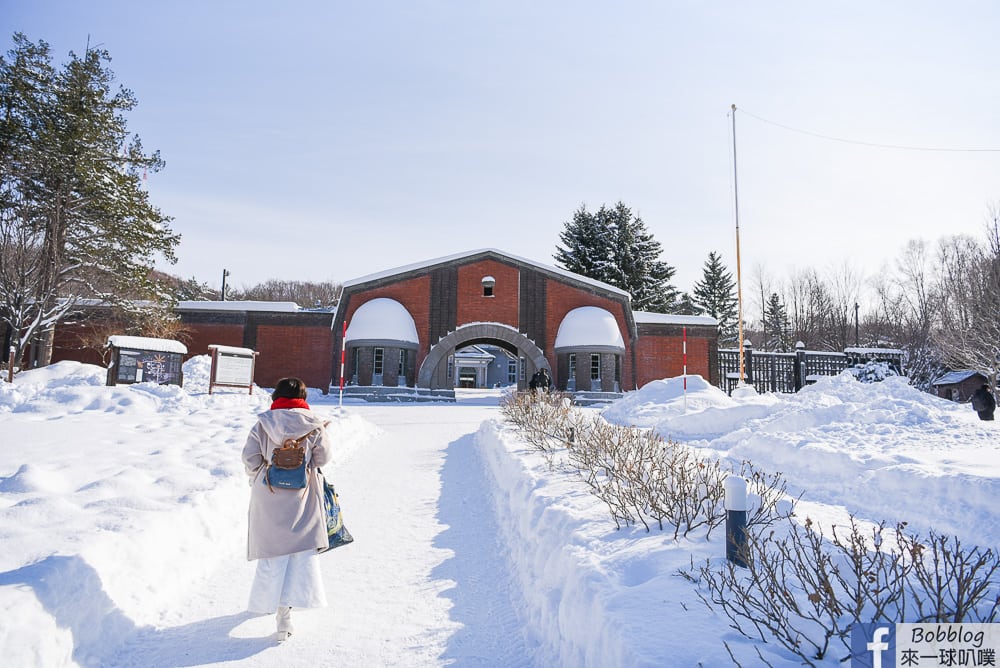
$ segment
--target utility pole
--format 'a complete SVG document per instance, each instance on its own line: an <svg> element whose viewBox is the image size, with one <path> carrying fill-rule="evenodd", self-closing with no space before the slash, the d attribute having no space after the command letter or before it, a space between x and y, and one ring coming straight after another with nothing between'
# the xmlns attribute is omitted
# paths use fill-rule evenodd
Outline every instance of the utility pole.
<svg viewBox="0 0 1000 668"><path fill-rule="evenodd" d="M744 340L743 321L743 310L741 268L739 224L738 191L737 179L736 122L735 116L737 108L735 104L732 104L733 166L734 175L733 182L736 241L736 258L738 305L738 333L739 355L739 384L743 385L745 374Z"/></svg>

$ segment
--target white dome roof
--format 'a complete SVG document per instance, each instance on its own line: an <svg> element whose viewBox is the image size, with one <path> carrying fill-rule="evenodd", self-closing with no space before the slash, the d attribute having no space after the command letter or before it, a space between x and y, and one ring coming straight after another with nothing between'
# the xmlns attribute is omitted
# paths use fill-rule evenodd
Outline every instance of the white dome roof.
<svg viewBox="0 0 1000 668"><path fill-rule="evenodd" d="M349 323L345 339L347 341L370 340L411 342L415 344L419 343L417 332L413 318L402 304L390 298L376 298L365 303L356 310Z"/></svg>
<svg viewBox="0 0 1000 668"><path fill-rule="evenodd" d="M617 321L609 311L598 307L586 306L574 309L565 316L560 324L554 345L555 349L572 348L610 347L624 352L625 346Z"/></svg>

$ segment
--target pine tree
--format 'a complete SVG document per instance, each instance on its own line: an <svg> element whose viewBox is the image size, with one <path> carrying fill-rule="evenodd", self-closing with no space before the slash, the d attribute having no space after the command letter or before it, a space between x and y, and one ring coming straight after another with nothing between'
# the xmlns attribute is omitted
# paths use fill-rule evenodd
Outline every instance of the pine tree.
<svg viewBox="0 0 1000 668"><path fill-rule="evenodd" d="M32 44L24 35L16 34L9 60L0 58L0 159L4 166L0 172L0 257L4 258L0 274L0 309L11 330L20 334L17 348L40 336L45 352L56 322L84 295L115 302L120 294L140 289L154 299L158 287L149 279L156 256L172 262L179 239L168 227L170 219L151 204L141 182L142 176L164 166L158 153L146 154L138 137L128 132L125 116L137 103L132 93L123 87L113 92L114 75L106 65L111 59L107 51L88 48L82 57L72 53L62 69L53 69L47 43ZM26 261L8 264L11 254ZM46 364L49 358L44 351L37 363Z"/></svg>
<svg viewBox="0 0 1000 668"><path fill-rule="evenodd" d="M560 234L560 240L565 247L558 247L553 257L561 266L569 271L601 281L610 283L617 278L612 256L614 232L609 227L606 220L599 220L598 216L587 211L584 204L573 215L572 220L566 223L564 229Z"/></svg>
<svg viewBox="0 0 1000 668"><path fill-rule="evenodd" d="M735 292L736 284L731 274L722 262L721 257L713 251L709 255L704 265L702 280L695 283L693 294L694 301L701 308L703 313L716 319L719 323L719 344L724 345L736 344L738 337L738 304Z"/></svg>
<svg viewBox="0 0 1000 668"><path fill-rule="evenodd" d="M676 270L660 259L662 248L645 226L644 222L619 201L612 209L603 205L596 213L589 213L583 205L575 214L572 221L566 223L560 238L565 247L558 247L553 257L565 269L609 284L629 292L634 310L665 313L670 311L678 296L678 291L670 282Z"/></svg>
<svg viewBox="0 0 1000 668"><path fill-rule="evenodd" d="M682 292L671 309L671 313L683 315L705 315L704 311L694 300L690 293L686 292Z"/></svg>
<svg viewBox="0 0 1000 668"><path fill-rule="evenodd" d="M766 350L781 352L788 352L791 348L791 336L789 320L785 306L777 293L772 293L768 299L765 308L763 325Z"/></svg>

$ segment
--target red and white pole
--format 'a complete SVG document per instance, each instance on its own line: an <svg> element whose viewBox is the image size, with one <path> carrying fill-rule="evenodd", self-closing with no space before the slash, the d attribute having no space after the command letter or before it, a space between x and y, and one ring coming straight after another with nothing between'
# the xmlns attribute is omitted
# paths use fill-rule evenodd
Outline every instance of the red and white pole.
<svg viewBox="0 0 1000 668"><path fill-rule="evenodd" d="M342 341L341 353L340 374L340 383L339 404L342 409L343 401L344 377L345 366L346 346L347 320L345 320L343 324Z"/></svg>
<svg viewBox="0 0 1000 668"><path fill-rule="evenodd" d="M683 381L684 403L685 414L687 411L687 329L685 325L682 330L683 334L682 352L683 366Z"/></svg>

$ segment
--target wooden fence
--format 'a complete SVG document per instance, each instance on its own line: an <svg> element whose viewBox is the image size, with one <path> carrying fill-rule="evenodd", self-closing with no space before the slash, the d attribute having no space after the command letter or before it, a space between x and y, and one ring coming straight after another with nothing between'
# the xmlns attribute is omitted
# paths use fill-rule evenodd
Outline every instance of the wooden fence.
<svg viewBox="0 0 1000 668"><path fill-rule="evenodd" d="M744 345L744 382L752 386L759 392L793 393L822 376L834 376L849 368L871 361L886 362L899 373L903 374L903 351L897 349L879 348L848 348L841 352L810 351L801 346L791 353L753 351L751 345ZM739 349L719 349L720 387L729 394L740 380Z"/></svg>

